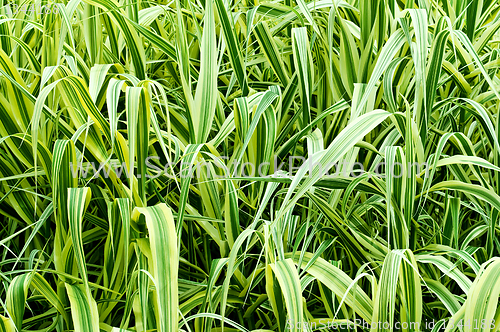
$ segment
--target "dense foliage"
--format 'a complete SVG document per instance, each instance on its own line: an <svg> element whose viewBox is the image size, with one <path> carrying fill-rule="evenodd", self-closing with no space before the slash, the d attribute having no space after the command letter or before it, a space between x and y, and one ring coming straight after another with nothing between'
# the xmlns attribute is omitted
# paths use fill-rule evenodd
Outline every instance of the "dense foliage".
<svg viewBox="0 0 500 332"><path fill-rule="evenodd" d="M336 326L359 331L441 331L500 331L500 214L500 47L500 2L493 0L317 0L252 1L208 0L137 1L125 0L73 0L61 2L2 2L0 22L0 331L138 331L309 331Z"/></svg>

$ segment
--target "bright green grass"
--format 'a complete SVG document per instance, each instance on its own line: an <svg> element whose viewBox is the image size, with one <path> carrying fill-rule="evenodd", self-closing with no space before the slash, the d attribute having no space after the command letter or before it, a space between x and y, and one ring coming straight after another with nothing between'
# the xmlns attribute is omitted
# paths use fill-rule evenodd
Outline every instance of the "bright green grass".
<svg viewBox="0 0 500 332"><path fill-rule="evenodd" d="M500 72L500 2L492 0L415 1L371 0L200 1L71 0L60 4L19 0L15 3L2 2L0 21L0 332L26 331L135 332L311 331L321 327L358 324L357 331L442 331L479 332L500 330L500 227ZM354 162L365 174L349 174ZM189 165L203 169L189 177ZM94 178L91 165L103 167ZM297 170L301 163L318 166ZM390 176L393 168L402 176ZM77 165L89 170L86 176Z"/></svg>

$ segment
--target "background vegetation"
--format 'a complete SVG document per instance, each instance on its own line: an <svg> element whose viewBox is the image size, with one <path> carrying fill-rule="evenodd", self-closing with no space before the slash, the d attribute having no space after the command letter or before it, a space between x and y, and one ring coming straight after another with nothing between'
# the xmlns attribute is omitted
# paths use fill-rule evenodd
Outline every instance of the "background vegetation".
<svg viewBox="0 0 500 332"><path fill-rule="evenodd" d="M499 42L500 4L493 0L380 0L190 1L72 0L59 3L20 0L16 3L3 2L0 19L0 305L0 331L197 331L311 331L314 322L422 322L403 330L495 331L500 329L500 244L498 240L500 201ZM269 178L292 155L327 164L343 160L362 163L367 174L325 177L319 171L288 173L288 166ZM222 166L269 163L263 174L248 177L226 172ZM212 176L180 177L184 163L215 165ZM398 164L428 163L419 174L405 165L400 178L385 176L384 170ZM111 174L93 177L75 169L78 163L106 166ZM148 156L159 169L169 162L169 174L159 174L145 163ZM110 166L123 163L134 175L128 178ZM434 319L442 321L432 327L424 323ZM383 161L382 173L373 169ZM377 324L377 331L391 330Z"/></svg>

